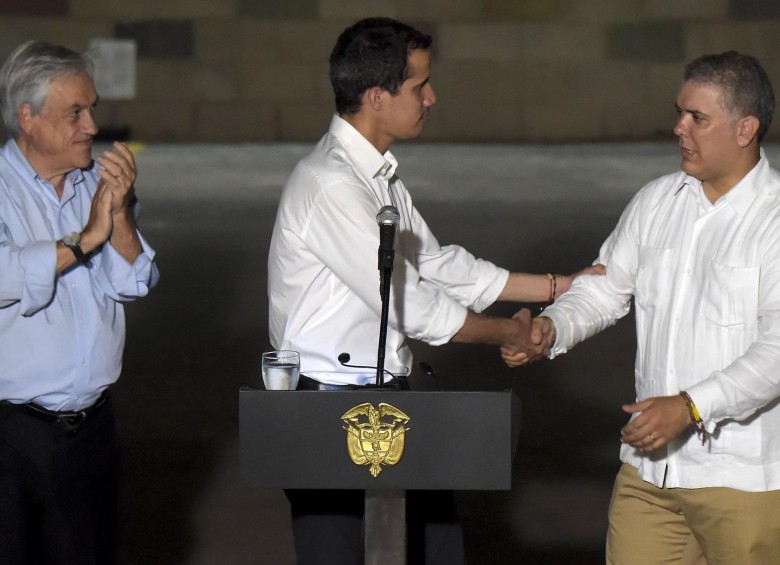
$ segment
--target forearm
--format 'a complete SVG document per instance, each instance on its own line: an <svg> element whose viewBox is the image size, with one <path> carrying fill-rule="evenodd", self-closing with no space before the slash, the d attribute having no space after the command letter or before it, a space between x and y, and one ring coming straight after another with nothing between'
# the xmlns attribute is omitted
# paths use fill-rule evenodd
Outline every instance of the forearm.
<svg viewBox="0 0 780 565"><path fill-rule="evenodd" d="M780 345L776 334L764 334L749 347L747 351L722 370L713 372L709 377L687 389L697 406L708 430L712 431L717 423L726 419L738 421L743 421L780 397Z"/></svg>
<svg viewBox="0 0 780 565"><path fill-rule="evenodd" d="M109 241L112 247L130 263L134 263L138 256L144 251L137 231L134 217L131 208L125 207L117 213L113 215L113 229Z"/></svg>
<svg viewBox="0 0 780 565"><path fill-rule="evenodd" d="M557 298L563 292L568 289L571 283L571 277L557 274L541 274L519 273L510 273L505 286L498 298L499 301L521 302L550 302Z"/></svg>
<svg viewBox="0 0 780 565"><path fill-rule="evenodd" d="M517 320L512 319L495 317L468 311L463 327L452 337L452 342L492 345L502 347L514 347L519 341L524 339L521 333Z"/></svg>
<svg viewBox="0 0 780 565"><path fill-rule="evenodd" d="M59 240L56 244L56 265L55 274L59 274L66 270L76 263L76 258L72 250L67 247Z"/></svg>
<svg viewBox="0 0 780 565"><path fill-rule="evenodd" d="M553 356L564 353L571 347L606 329L629 312L631 295L618 294L606 287L606 278L598 278L583 285L577 285L558 301L544 310L541 315L551 319L555 329L555 343L551 351Z"/></svg>

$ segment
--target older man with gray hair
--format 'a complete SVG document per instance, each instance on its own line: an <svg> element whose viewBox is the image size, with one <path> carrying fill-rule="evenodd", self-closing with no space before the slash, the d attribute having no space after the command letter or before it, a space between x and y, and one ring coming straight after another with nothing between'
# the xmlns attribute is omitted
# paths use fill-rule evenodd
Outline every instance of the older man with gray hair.
<svg viewBox="0 0 780 565"><path fill-rule="evenodd" d="M110 563L115 561L119 450L109 390L120 374L125 335L123 303L146 295L158 279L153 252L136 229L135 160L127 145L116 143L93 162L91 151L97 128L93 115L98 100L89 59L66 48L32 40L18 47L0 69L0 109L11 138L0 152L0 549L0 564L45 564Z"/></svg>

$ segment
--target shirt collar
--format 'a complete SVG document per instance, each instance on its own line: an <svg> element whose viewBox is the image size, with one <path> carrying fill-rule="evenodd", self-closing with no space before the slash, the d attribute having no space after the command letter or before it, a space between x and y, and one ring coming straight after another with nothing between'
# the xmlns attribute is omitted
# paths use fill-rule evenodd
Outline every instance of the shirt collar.
<svg viewBox="0 0 780 565"><path fill-rule="evenodd" d="M758 163L733 187L717 201L714 205L722 201L732 207L739 216L743 216L755 200L764 184L770 169L764 150L760 147L760 158ZM703 189L701 181L689 175L685 175L675 193L675 197L686 186L693 192L699 192Z"/></svg>
<svg viewBox="0 0 780 565"><path fill-rule="evenodd" d="M355 163L362 173L371 178L381 178L388 181L394 176L398 165L397 161L389 150L382 154L356 129L348 122L339 116L334 114L328 131L333 135L347 148Z"/></svg>
<svg viewBox="0 0 780 565"><path fill-rule="evenodd" d="M759 162L730 190L725 194L722 198L733 207L739 216L744 216L759 194L762 187L766 184L767 176L770 170L766 156L763 148L761 148Z"/></svg>
<svg viewBox="0 0 780 565"><path fill-rule="evenodd" d="M3 155L15 170L30 183L40 182L45 185L50 183L36 172L13 138L10 138L2 150ZM77 168L65 175L71 182L74 187L85 179L82 169Z"/></svg>

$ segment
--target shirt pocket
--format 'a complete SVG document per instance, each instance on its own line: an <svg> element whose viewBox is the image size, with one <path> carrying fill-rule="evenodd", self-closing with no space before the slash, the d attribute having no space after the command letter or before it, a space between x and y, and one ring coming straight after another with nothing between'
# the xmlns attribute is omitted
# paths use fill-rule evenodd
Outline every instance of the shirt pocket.
<svg viewBox="0 0 780 565"><path fill-rule="evenodd" d="M638 262L636 279L635 300L638 306L644 308L653 307L667 302L667 296L671 283L674 249L657 248L640 245L638 253Z"/></svg>
<svg viewBox="0 0 780 565"><path fill-rule="evenodd" d="M736 458L741 460L758 458L762 453L762 431L759 423L754 421L749 423L730 421L721 423L715 437L711 439L709 450L712 455L725 462L732 461Z"/></svg>
<svg viewBox="0 0 780 565"><path fill-rule="evenodd" d="M734 327L757 322L760 267L729 266L715 261L711 261L705 272L702 296L702 313L710 322L723 327Z"/></svg>

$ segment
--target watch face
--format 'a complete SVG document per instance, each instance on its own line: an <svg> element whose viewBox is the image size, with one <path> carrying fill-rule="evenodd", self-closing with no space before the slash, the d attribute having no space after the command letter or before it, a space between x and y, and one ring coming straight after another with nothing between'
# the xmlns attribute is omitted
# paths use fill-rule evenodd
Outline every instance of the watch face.
<svg viewBox="0 0 780 565"><path fill-rule="evenodd" d="M65 236L62 241L67 246L74 246L80 244L80 234L76 231Z"/></svg>

